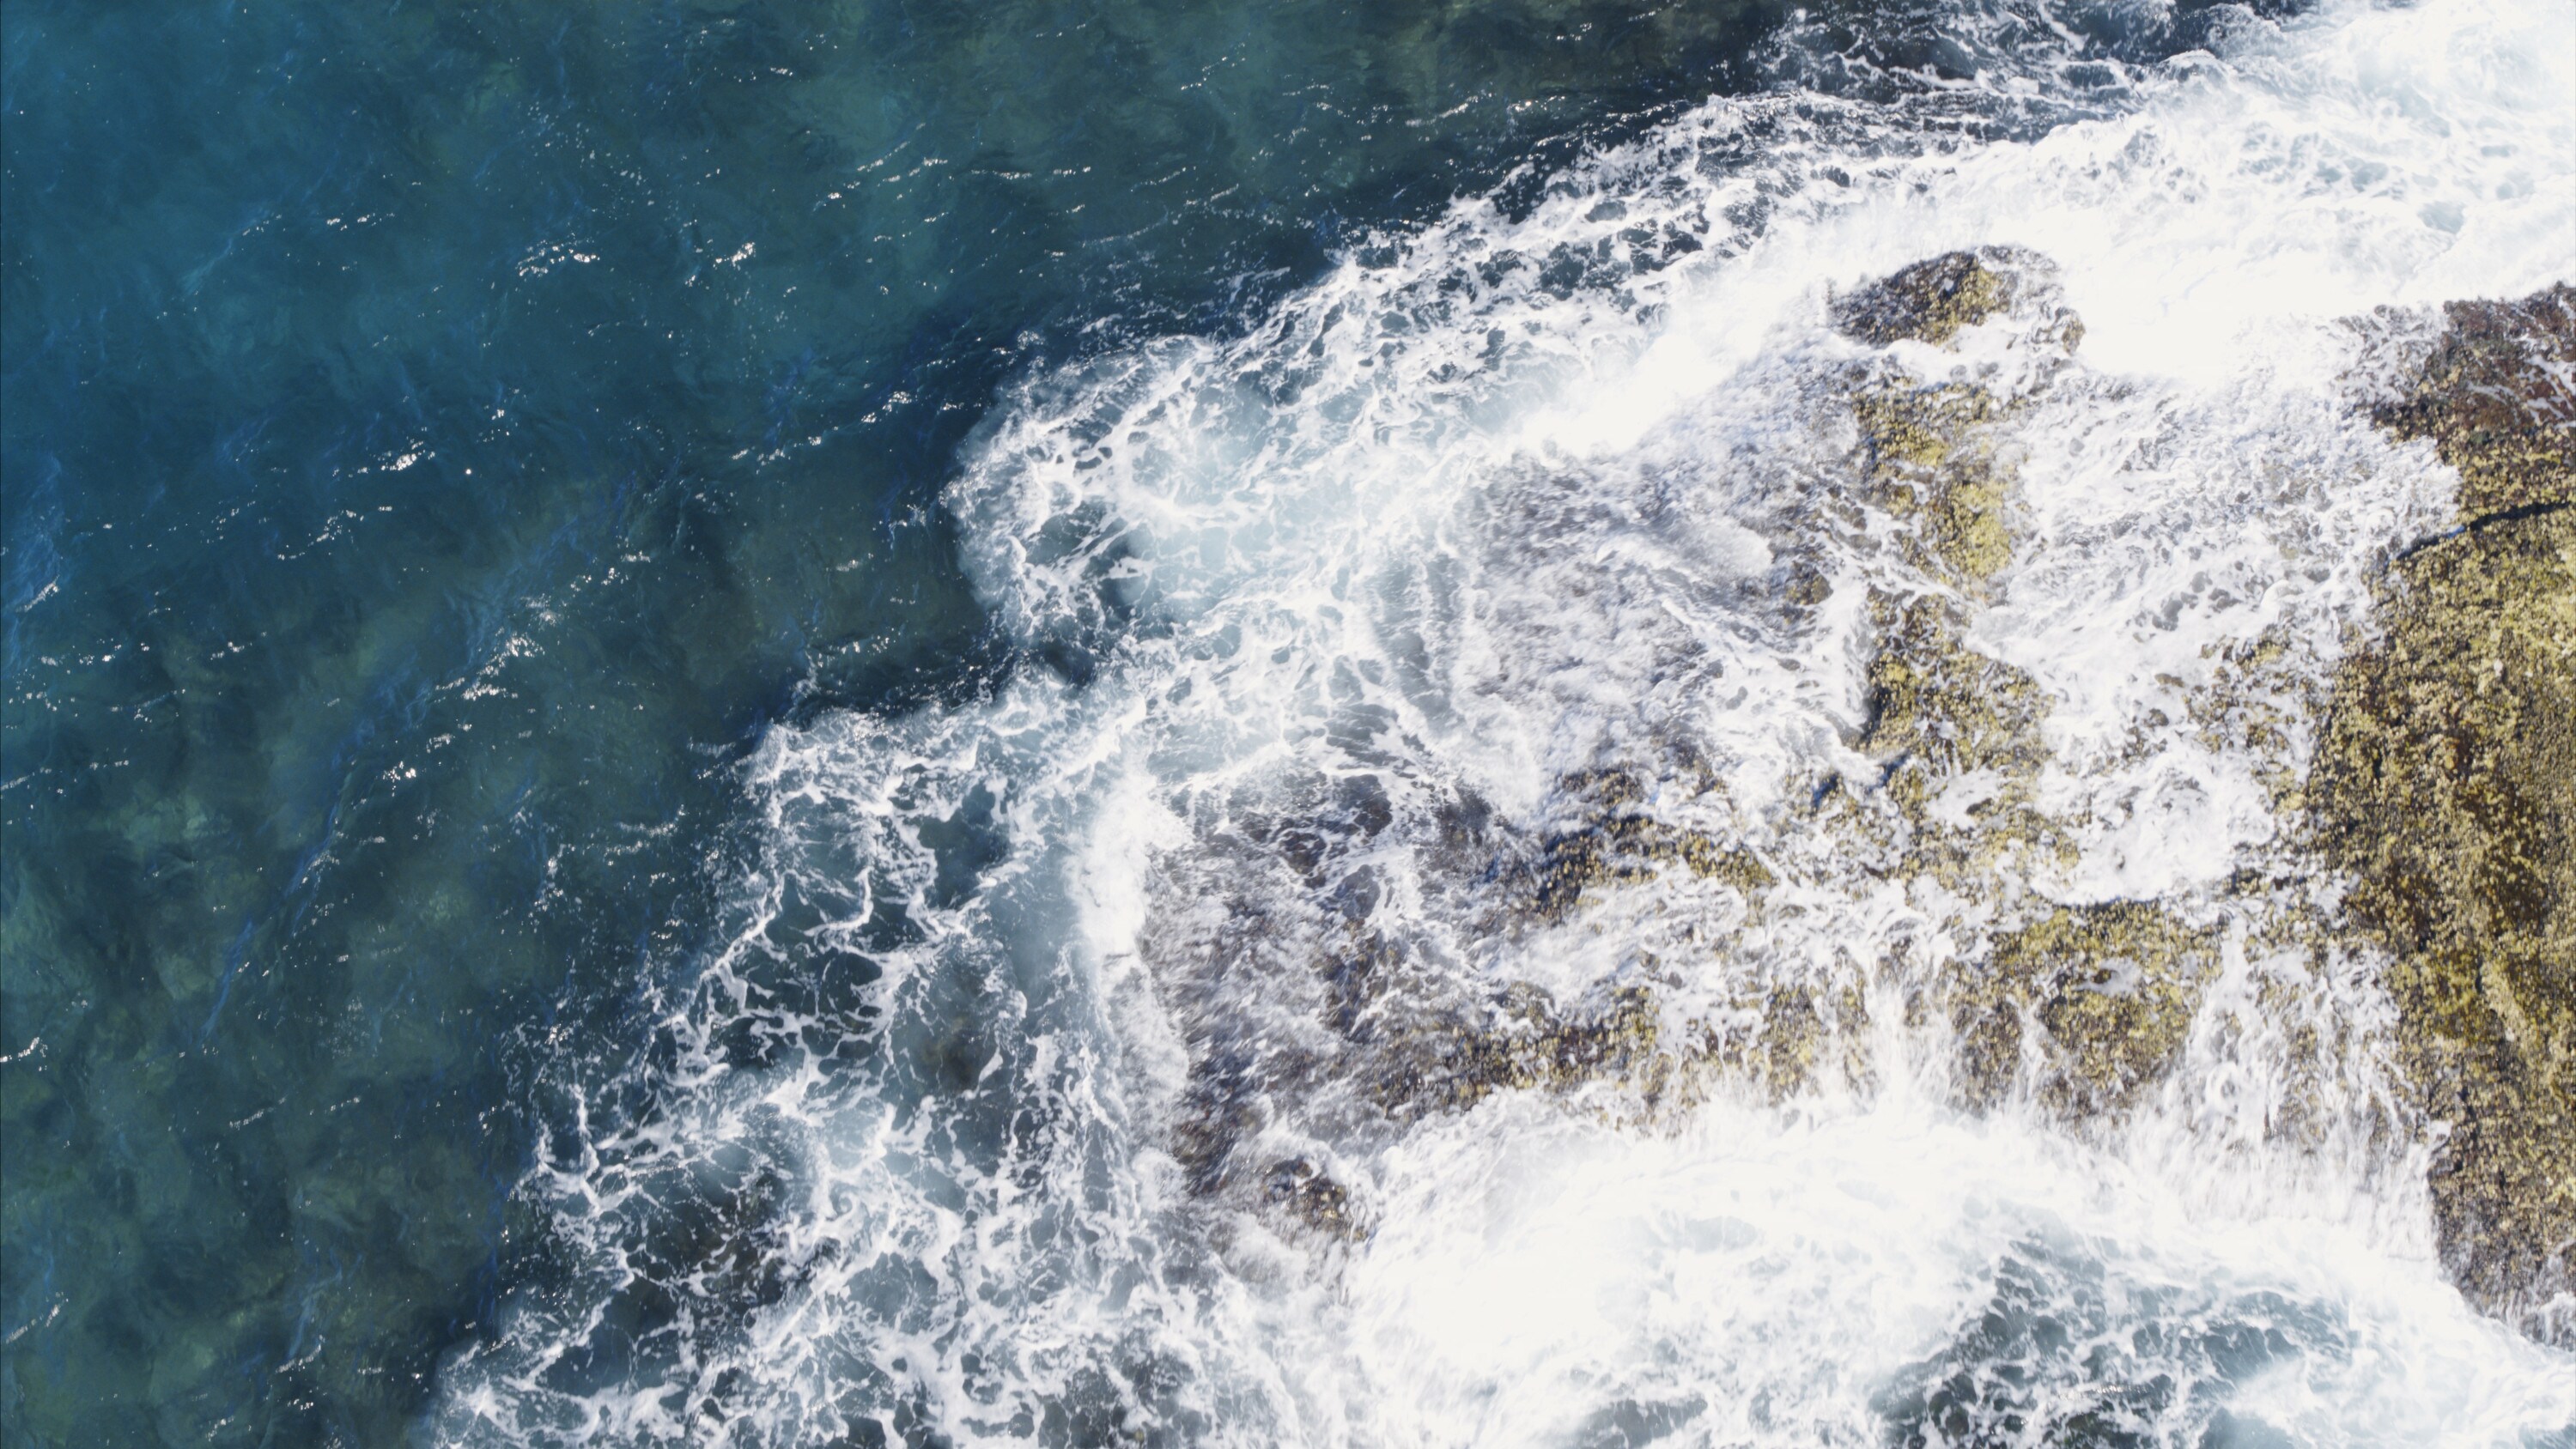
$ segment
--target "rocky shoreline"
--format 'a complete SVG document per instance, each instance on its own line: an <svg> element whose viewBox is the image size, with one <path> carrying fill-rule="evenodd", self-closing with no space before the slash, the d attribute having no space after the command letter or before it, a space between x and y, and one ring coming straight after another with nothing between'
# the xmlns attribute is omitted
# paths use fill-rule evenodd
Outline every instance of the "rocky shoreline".
<svg viewBox="0 0 2576 1449"><path fill-rule="evenodd" d="M2348 922L2389 954L2385 983L2401 1014L2403 1062L2426 1113L2447 1125L2430 1182L2445 1265L2471 1299L2549 1339L2576 1339L2576 1312L2567 1305L2576 1239L2576 512L2576 289L2563 284L2519 301L2451 303L2441 339L2408 379L2404 396L2372 408L2372 419L2400 439L2428 438L2461 478L2458 528L2410 549L2390 566L2380 640L2342 666L2309 790L2317 845L2350 880Z"/></svg>
<svg viewBox="0 0 2576 1449"><path fill-rule="evenodd" d="M2282 683L2284 641L2266 636L2222 650L2178 723L2249 765L2285 830L2215 894L2057 902L2033 882L2076 859L2079 827L2041 804L2049 691L1969 638L2022 542L2013 426L2069 369L2084 332L2042 256L1993 247L1932 257L1833 300L1831 322L1867 354L1822 353L1804 422L1830 459L1812 516L1775 536L1782 615L1801 628L1839 587L1863 587L1865 712L1833 770L1790 783L1782 819L1738 814L1722 779L1678 744L1671 760L1607 763L1559 778L1545 819L1515 823L1429 770L1383 768L1304 786L1291 813L1225 811L1197 859L1226 864L1176 897L1146 940L1193 1057L1173 1147L1194 1193L1319 1244L1356 1243L1372 1231L1367 1148L1429 1115L1469 1110L1501 1091L1579 1094L1621 1119L1651 1122L1725 1091L1781 1103L1809 1090L1874 1088L1873 1003L1910 1033L1946 1035L1950 1098L1970 1112L2035 1110L2080 1136L2117 1127L2175 1070L2229 950L2263 942L2309 961L2372 959L2397 1016L2392 1059L2409 1100L2365 1134L2432 1144L2430 1189L2445 1269L2474 1303L2548 1342L2570 1338L2569 1249L2576 1236L2576 514L2568 512L2576 437L2576 292L2563 285L2519 302L2454 304L2364 415L2400 441L2428 439L2461 477L2459 525L2394 557L2372 623L2325 682ZM1596 913L1647 911L1657 882L1723 906L1684 934L1721 980L1647 943L1575 998L1482 966L1534 932L1598 933ZM1948 936L1945 945L1894 939L1806 975L1751 966L1767 923L1803 890L1848 898L1890 887ZM2292 1072L2322 1071L2317 978L2263 987ZM1427 936L1375 913L1400 874L1443 925ZM1962 333L1991 323L2010 331L2007 367L1954 360ZM2266 1129L2293 1138L2318 1130L2297 1089ZM1837 549L1888 561L1836 585L1818 563Z"/></svg>

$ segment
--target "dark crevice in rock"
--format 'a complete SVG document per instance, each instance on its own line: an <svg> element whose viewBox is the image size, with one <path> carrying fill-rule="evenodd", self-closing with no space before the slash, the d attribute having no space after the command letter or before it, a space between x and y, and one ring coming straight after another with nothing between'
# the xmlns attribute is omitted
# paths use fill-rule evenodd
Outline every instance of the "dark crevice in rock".
<svg viewBox="0 0 2576 1449"><path fill-rule="evenodd" d="M2512 523L2557 513L2571 506L2566 500L2555 500L2529 504L2475 517L2458 527L2422 538L2408 545L2391 558L2392 565L2401 564L2426 550L2497 525Z"/></svg>

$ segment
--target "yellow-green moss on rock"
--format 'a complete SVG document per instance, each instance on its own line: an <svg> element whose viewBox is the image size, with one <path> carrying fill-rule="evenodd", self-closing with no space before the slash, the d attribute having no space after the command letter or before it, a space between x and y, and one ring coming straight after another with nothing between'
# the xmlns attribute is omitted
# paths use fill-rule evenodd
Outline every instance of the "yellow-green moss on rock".
<svg viewBox="0 0 2576 1449"><path fill-rule="evenodd" d="M1944 345L1966 328L1980 324L2011 305L2014 290L2009 276L1990 265L1986 254L1958 250L1915 263L1887 277L1861 286L1835 303L1834 320L1843 331L1875 346L1888 346L1902 339Z"/></svg>
<svg viewBox="0 0 2576 1449"><path fill-rule="evenodd" d="M2576 1231L2576 514L2563 510L2491 521L2411 554L2397 566L2384 641L2343 665L2308 791L2324 850L2351 877L2350 916L2393 954L2386 983L2400 1011L2403 1058L2430 1112L2450 1125L2431 1180L2444 1261L2473 1299L2507 1312L2566 1288Z"/></svg>
<svg viewBox="0 0 2576 1449"><path fill-rule="evenodd" d="M2203 986L2218 964L2212 933L2189 928L2154 903L2122 901L2062 909L1993 939L1985 966L1956 972L1951 1017L1960 1042L1958 1094L1972 1106L1990 1106L2004 1095L2021 1073L2026 1048L2038 1048L2042 1099L2066 1116L2083 1117L2123 1111L2181 1055ZM2037 1044L2024 1041L2025 1011L2036 1018L2045 1035Z"/></svg>
<svg viewBox="0 0 2576 1449"><path fill-rule="evenodd" d="M2006 510L2014 480L2011 461L2000 449L1997 424L2021 405L2035 379L2043 385L2048 369L2022 376L2018 392L2002 397L1960 366L1942 381L1911 378L1900 358L1878 357L1854 365L1848 393L1864 450L1863 479L1869 500L1918 527L1910 561L1973 589L2009 565L2014 549ZM2059 298L2051 262L2037 254L2005 246L1938 255L1861 286L1832 303L1831 315L1840 331L1880 348L1911 341L1950 349L1963 331L2011 313L2014 329L2008 347L2071 354L2084 336L2082 322ZM1997 366L1985 363L1977 375L1990 382L1999 375Z"/></svg>
<svg viewBox="0 0 2576 1449"><path fill-rule="evenodd" d="M1656 1052L1661 1027L1654 995L1642 986L1619 987L1593 1012L1562 1012L1543 989L1522 981L1502 992L1488 1021L1457 1025L1410 1042L1402 1063L1379 1079L1380 1104L1400 1118L1441 1110L1462 1110L1503 1089L1567 1090L1595 1081L1620 1082L1652 1092L1671 1064Z"/></svg>
<svg viewBox="0 0 2576 1449"><path fill-rule="evenodd" d="M2349 922L2390 953L2385 982L2399 1012L2400 1059L2425 1110L2446 1126L2430 1181L2442 1256L2453 1278L2474 1301L2556 1338L2576 1336L2565 1302L2576 1257L2576 509L2576 290L2563 283L2520 300L2449 303L2443 332L2396 399L2373 408L2373 420L2400 438L2428 438L2460 475L2461 530L2402 555L2388 580L2380 640L2340 666L2305 794L2321 848L2349 879Z"/></svg>
<svg viewBox="0 0 2576 1449"><path fill-rule="evenodd" d="M2028 673L1967 646L1964 623L1952 605L1927 595L1903 603L1883 602L1881 643L1866 670L1868 716L1856 744L1887 765L1887 789L1910 816L1920 816L1937 781L1971 771L1992 771L2001 779L1997 801L2018 800L2047 757L2037 729L2047 711L2047 696Z"/></svg>
<svg viewBox="0 0 2576 1449"><path fill-rule="evenodd" d="M1960 581L1984 581L2010 564L2013 547L2004 512L2012 477L1998 459L1989 428L2000 407L1987 391L1964 383L1917 387L1884 381L1863 388L1853 399L1853 413L1868 451L1869 497L1897 517L1918 521L1924 551Z"/></svg>
<svg viewBox="0 0 2576 1449"><path fill-rule="evenodd" d="M1670 825L1642 811L1643 787L1631 771L1615 768L1569 775L1558 782L1560 791L1584 802L1587 820L1547 838L1532 869L1529 913L1539 920L1563 920L1597 887L1648 881L1666 864L1680 864L1699 878L1721 881L1750 899L1774 883L1774 875L1753 852L1739 844L1731 845L1703 830Z"/></svg>
<svg viewBox="0 0 2576 1449"><path fill-rule="evenodd" d="M1689 1029L1694 1038L1681 1064L1750 1082L1775 1104L1828 1081L1838 1071L1844 1083L1862 1088L1875 1082L1866 1041L1871 1018L1859 981L1846 980L1837 984L1792 983L1754 986L1740 993L1715 1020L1694 1021Z"/></svg>
<svg viewBox="0 0 2576 1449"><path fill-rule="evenodd" d="M2569 501L2576 496L2576 387L2571 387L2569 367L2576 364L2576 288L2562 283L2518 301L2458 301L2445 306L2446 328L2437 345L2408 381L2404 396L2373 408L2373 420L2401 439L2431 438L2441 458L2461 474L2460 510L2466 520Z"/></svg>

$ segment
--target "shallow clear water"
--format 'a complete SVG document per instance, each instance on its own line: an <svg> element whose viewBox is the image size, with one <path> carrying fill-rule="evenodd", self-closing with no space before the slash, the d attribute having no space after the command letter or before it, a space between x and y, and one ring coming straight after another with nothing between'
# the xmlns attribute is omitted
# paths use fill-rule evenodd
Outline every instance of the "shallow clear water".
<svg viewBox="0 0 2576 1449"><path fill-rule="evenodd" d="M2402 10L1902 9L1790 18L1756 7L830 7L194 12L19 6L7 13L6 1419L38 1441L948 1443L2556 1443L2576 1418L2570 1360L2474 1313L2440 1280L2368 960L2291 941L2226 896L2229 874L2283 847L2264 773L2300 758L2299 701L2366 619L2374 561L2446 519L2448 475L2351 420L2374 335L2336 319L2555 281L2570 257L2576 37L2561 6L2468 0ZM2077 826L2062 860L1994 888L2068 902L2158 896L2227 942L2176 1072L2118 1124L2070 1132L2024 1095L1979 1118L1946 1105L1954 1045L1903 1009L1987 889L1909 882L1799 813L1860 717L1868 591L1924 588L1893 534L1837 495L1832 291L1946 247L2010 244L2087 330L2072 358L2027 314L1887 367L1973 366L2010 396L2026 536L1969 636L2048 694L2041 804ZM1797 1093L1515 1093L1411 1115L1370 1096L1377 1038L1330 1022L1528 987L1574 1003L1647 982L1676 1030L1785 991L1865 1001L1846 1076ZM1764 899L1660 877L1533 928L1497 924L1517 856L1574 808L1560 781L1621 769L1661 817L1747 842L1777 877ZM2287 640L2261 691L2285 706L2277 747L2179 723L2217 648ZM1281 1213L1321 1170L1357 1231L1320 1235Z"/></svg>

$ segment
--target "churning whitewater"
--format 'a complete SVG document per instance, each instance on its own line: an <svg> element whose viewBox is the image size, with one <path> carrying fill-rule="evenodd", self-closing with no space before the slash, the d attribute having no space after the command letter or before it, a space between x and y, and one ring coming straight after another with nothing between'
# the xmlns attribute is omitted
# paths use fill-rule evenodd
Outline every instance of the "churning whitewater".
<svg viewBox="0 0 2576 1449"><path fill-rule="evenodd" d="M1029 663L971 704L778 728L743 780L763 818L719 948L658 967L653 1043L611 1063L565 1058L553 1082L585 1129L549 1142L519 1201L558 1246L558 1278L506 1306L498 1341L447 1364L430 1436L449 1443L1889 1444L2568 1444L2576 1412L2564 1301L2482 1315L2442 1275L2423 1182L2437 1132L2396 1087L2377 961L2328 926L2341 886L2289 829L2334 666L2370 636L2374 582L2394 554L2449 527L2456 474L2357 413L2431 337L2444 299L2522 296L2567 277L2576 225L2576 11L2555 0L2464 0L2232 20L2174 59L2128 57L2044 6L1953 14L1924 38L1941 69L1877 70L1793 29L1768 93L1713 102L1557 177L1367 245L1238 336L1172 339L1024 381L964 452L946 499L983 601ZM1933 325L1877 326L1892 275L1942 256L1977 305ZM2071 932L2118 938L2106 976L2045 1005L2013 973Z"/></svg>

